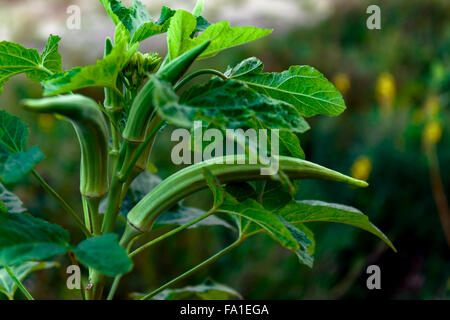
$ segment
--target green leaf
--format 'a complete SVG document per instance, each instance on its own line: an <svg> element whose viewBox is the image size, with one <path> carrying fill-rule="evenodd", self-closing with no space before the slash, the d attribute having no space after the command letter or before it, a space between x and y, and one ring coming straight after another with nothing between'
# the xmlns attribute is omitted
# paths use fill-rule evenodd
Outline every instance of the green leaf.
<svg viewBox="0 0 450 320"><path fill-rule="evenodd" d="M78 244L73 250L79 261L85 265L93 268L108 276L115 276L126 273L132 269L132 263L124 248L120 246L117 239L117 235L113 234L107 234L105 235L99 236L87 239Z"/></svg>
<svg viewBox="0 0 450 320"><path fill-rule="evenodd" d="M290 223L283 219L281 219L292 235L296 240L299 246L299 250L295 250L295 254L298 256L299 262L304 264L311 268L313 267L314 258L313 258L315 243L313 232L303 225L298 225L296 226Z"/></svg>
<svg viewBox="0 0 450 320"><path fill-rule="evenodd" d="M30 274L36 271L46 269L54 268L59 266L59 264L55 262L26 262L16 266L11 267L11 269L17 278L21 282ZM10 300L13 300L17 287L16 283L10 276L5 269L1 268L0 271L0 292L4 293Z"/></svg>
<svg viewBox="0 0 450 320"><path fill-rule="evenodd" d="M58 36L50 35L47 43L41 55L41 59L43 66L54 73L62 72L62 58L58 51L59 41L62 39Z"/></svg>
<svg viewBox="0 0 450 320"><path fill-rule="evenodd" d="M223 50L229 48L259 39L271 33L273 30L265 29L261 29L254 27L231 27L228 21L224 21L208 26L200 36L191 38L191 35L194 34L197 26L197 20L194 15L181 9L176 11L175 15L172 17L170 25L168 29L168 35L167 39L168 43L169 59L173 59L208 40L212 41L208 48L200 55L199 59L211 57Z"/></svg>
<svg viewBox="0 0 450 320"><path fill-rule="evenodd" d="M237 215L247 219L262 228L273 238L286 248L296 251L300 248L297 241L283 222L278 216L267 210L259 203L252 199L248 199L242 202L239 202L229 195L225 200L224 204L219 209L220 212L224 212L230 214Z"/></svg>
<svg viewBox="0 0 450 320"><path fill-rule="evenodd" d="M152 230L154 230L163 226L172 225L183 225L188 223L206 213L205 211L197 208L183 206L181 205L177 205L166 212L158 217ZM226 221L215 216L212 215L208 217L189 227L189 229L201 227L206 226L221 226L232 230L236 229Z"/></svg>
<svg viewBox="0 0 450 320"><path fill-rule="evenodd" d="M188 286L183 288L177 289L167 289L153 297L153 300L230 300L243 299L241 295L238 292L231 288L222 284L217 283L211 280L207 280L202 284L194 286Z"/></svg>
<svg viewBox="0 0 450 320"><path fill-rule="evenodd" d="M25 150L28 137L28 128L22 121L20 118L9 114L4 111L0 111L0 180L5 183L13 183L18 181L22 176L26 174L39 162L43 160L44 156L38 147L34 146L27 150Z"/></svg>
<svg viewBox="0 0 450 320"><path fill-rule="evenodd" d="M377 236L395 251L396 249L388 238L375 226L369 221L368 217L358 210L354 208L342 205L323 202L321 201L291 201L289 204L277 212L279 215L292 224L296 224L320 221L341 223L346 224L363 229Z"/></svg>
<svg viewBox="0 0 450 320"><path fill-rule="evenodd" d="M249 89L246 85L237 81L232 81L217 79L212 79L207 84L195 86L181 95L178 103L178 98L169 85L162 83L155 88L160 113L163 118L179 126L190 128L195 120L203 120L215 127L224 129L245 128L260 128L262 123L266 128L285 130L297 132L304 132L309 129L309 125L297 111L294 107L281 101L273 99Z"/></svg>
<svg viewBox="0 0 450 320"><path fill-rule="evenodd" d="M288 155L301 159L305 159L305 154L300 144L300 141L296 134L292 132L285 130L279 132L280 155L285 155L290 156Z"/></svg>
<svg viewBox="0 0 450 320"><path fill-rule="evenodd" d="M160 18L155 22L144 5L138 1L133 1L132 6L128 7L124 6L121 1L113 0L100 0L115 25L123 24L128 31L130 36L130 43L140 42L152 36L166 32L169 24L170 19L176 12L165 6L162 9Z"/></svg>
<svg viewBox="0 0 450 320"><path fill-rule="evenodd" d="M23 206L22 202L16 195L9 191L0 183L0 200L5 207L6 207L6 212L5 210L1 210L1 212L17 213L21 213L26 211L26 210Z"/></svg>
<svg viewBox="0 0 450 320"><path fill-rule="evenodd" d="M263 67L262 62L255 58L249 58L226 72L226 76L242 81L255 90L276 99L284 101L296 107L301 114L306 117L310 117L318 114L322 114L330 116L337 116L345 110L345 103L339 91L318 71L312 67L308 66L292 66L289 70L279 73L262 73Z"/></svg>
<svg viewBox="0 0 450 320"><path fill-rule="evenodd" d="M128 31L120 24L116 29L114 46L110 54L103 58L97 61L95 65L83 67L76 67L68 71L55 74L42 82L44 89L44 95L48 96L61 94L87 87L108 87L116 90L117 77L132 55L137 51L138 43L131 46L128 45L129 39Z"/></svg>
<svg viewBox="0 0 450 320"><path fill-rule="evenodd" d="M120 23L120 19L117 16L113 11L111 7L111 1L109 0L100 0L100 1L104 7L107 13L115 25L117 25Z"/></svg>
<svg viewBox="0 0 450 320"><path fill-rule="evenodd" d="M13 266L28 261L35 260L39 261L48 259L61 254L65 253L69 244L69 233L64 229L58 225L50 223L44 220L22 213L0 213L0 265L4 265Z"/></svg>
<svg viewBox="0 0 450 320"><path fill-rule="evenodd" d="M61 71L61 57L58 52L58 43L60 38L57 36L50 35L48 42L41 56L38 51L39 50L26 48L19 44L7 41L0 41L0 93L1 93L3 85L13 76L18 74L25 73L30 80L37 82L41 81L47 78L55 72Z"/></svg>
<svg viewBox="0 0 450 320"><path fill-rule="evenodd" d="M43 154L38 146L34 146L27 150L28 151L12 153L8 155L5 161L4 160L3 155L0 155L0 180L7 184L16 182L33 169L34 166L45 158L44 154Z"/></svg>

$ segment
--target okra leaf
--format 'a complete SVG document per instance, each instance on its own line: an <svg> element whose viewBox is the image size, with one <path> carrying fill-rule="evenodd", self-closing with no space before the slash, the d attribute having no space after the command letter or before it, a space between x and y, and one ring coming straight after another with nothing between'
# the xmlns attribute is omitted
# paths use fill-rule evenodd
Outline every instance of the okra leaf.
<svg viewBox="0 0 450 320"><path fill-rule="evenodd" d="M282 221L291 233L296 240L299 245L299 249L295 251L300 263L304 264L311 268L313 267L314 259L313 254L314 256L315 244L314 235L312 231L302 224L298 225L294 225L281 218Z"/></svg>
<svg viewBox="0 0 450 320"><path fill-rule="evenodd" d="M111 7L111 2L113 1L107 0L100 0L101 3L104 7L108 15L111 19L113 21L114 25L118 25L120 23L120 19L117 16L113 11Z"/></svg>
<svg viewBox="0 0 450 320"><path fill-rule="evenodd" d="M208 280L203 283L199 285L193 286L189 286L177 289L167 289L158 294L153 297L153 300L221 300L229 300L244 299L238 292L231 288L225 285L215 282L211 280ZM133 297L137 297L136 295Z"/></svg>
<svg viewBox="0 0 450 320"><path fill-rule="evenodd" d="M217 79L213 79L203 85L195 86L182 94L179 100L177 96L170 87L161 83L156 89L157 100L161 116L170 122L182 127L192 127L193 122L197 120L205 121L215 127L224 129L245 128L259 129L262 123L266 128L285 130L302 133L309 129L309 125L293 106L258 93L239 81L233 81Z"/></svg>
<svg viewBox="0 0 450 320"><path fill-rule="evenodd" d="M299 245L297 241L283 222L278 216L267 210L259 203L252 199L247 199L243 202L239 202L231 196L227 196L224 203L219 209L219 212L222 212L242 217L254 223L263 229L273 238L285 247L291 250L296 251L300 249ZM245 225L240 227L244 227L245 231Z"/></svg>
<svg viewBox="0 0 450 320"><path fill-rule="evenodd" d="M12 76L23 73L32 81L39 82L47 78L54 73L61 71L61 57L58 52L58 43L60 38L57 36L50 35L46 46L41 56L38 51L39 50L26 48L19 44L13 42L5 41L0 41L0 93L1 93L3 86Z"/></svg>
<svg viewBox="0 0 450 320"><path fill-rule="evenodd" d="M29 261L39 261L46 260L55 256L65 253L68 247L70 235L67 231L58 225L50 223L46 221L27 214L19 213L0 213L0 267L5 265L12 266L17 265Z"/></svg>
<svg viewBox="0 0 450 320"><path fill-rule="evenodd" d="M58 53L59 41L62 39L58 36L50 35L47 43L41 55L41 59L43 66L49 70L54 73L62 72L62 58L59 52Z"/></svg>
<svg viewBox="0 0 450 320"><path fill-rule="evenodd" d="M98 236L87 239L78 244L75 248L72 249L79 261L83 264L101 272L103 274L110 276L115 276L126 273L132 269L132 263L124 248L120 246L117 239L117 235L113 234L105 234L107 235Z"/></svg>
<svg viewBox="0 0 450 320"><path fill-rule="evenodd" d="M34 262L30 261L19 265L10 267L12 271L19 281L23 281L27 276L36 271L53 268L59 266L59 264L55 262ZM4 268L0 268L0 291L4 294L11 300L13 300L17 287L16 283L10 276Z"/></svg>
<svg viewBox="0 0 450 320"><path fill-rule="evenodd" d="M281 183L276 181L260 181L255 182L234 184L227 185L226 189L229 193L238 197L241 202L251 198L254 201L259 201L265 209L277 217L276 210L282 208L294 198L289 192L285 190ZM289 231L298 244L299 249L295 250L289 249L295 253L298 258L300 263L304 264L311 268L313 267L315 244L314 235L312 231L302 224L294 225L290 223L282 217L278 217ZM259 225L254 223L250 223L243 218L238 223L241 227L241 236L248 237L261 231L267 231Z"/></svg>
<svg viewBox="0 0 450 320"><path fill-rule="evenodd" d="M201 59L211 57L223 50L229 48L259 39L271 33L272 29L261 29L254 27L231 27L228 21L223 21L209 26L204 30L202 34L197 37L191 38L195 31L197 24L197 20L195 16L189 12L180 9L176 11L171 20L168 30L167 42L168 42L169 59L173 59L208 40L212 41L208 48L198 57Z"/></svg>
<svg viewBox="0 0 450 320"><path fill-rule="evenodd" d="M22 176L26 174L39 162L43 160L44 156L37 145L25 150L28 138L28 128L19 117L11 115L4 111L0 111L0 180L4 183L13 183L18 181Z"/></svg>
<svg viewBox="0 0 450 320"><path fill-rule="evenodd" d="M375 226L369 221L368 217L358 210L354 208L342 205L323 202L321 201L297 201L293 200L277 212L283 218L290 223L295 225L304 223L320 221L341 223L350 225L367 231L375 235L385 242L390 247L395 251L396 250L391 241Z"/></svg>
<svg viewBox="0 0 450 320"><path fill-rule="evenodd" d="M100 0L115 25L123 24L130 34L130 43L140 42L152 36L166 32L169 24L170 18L174 15L175 11L165 6L162 9L160 17L156 22L148 12L145 6L140 2L134 0L132 6L128 7L123 5L121 1L113 0Z"/></svg>
<svg viewBox="0 0 450 320"><path fill-rule="evenodd" d="M13 193L8 190L0 183L0 200L2 203L6 208L6 210L2 209L1 212L16 213L22 213L26 211L21 200Z"/></svg>
<svg viewBox="0 0 450 320"><path fill-rule="evenodd" d="M106 87L116 89L117 78L120 72L129 60L132 55L137 51L138 43L129 46L129 33L121 23L116 29L114 46L110 54L106 55L103 59L97 60L95 65L83 67L76 67L68 71L55 74L45 80L41 83L44 88L44 95L48 96L61 94L87 87Z"/></svg>
<svg viewBox="0 0 450 320"><path fill-rule="evenodd" d="M263 63L256 58L249 58L236 66L227 70L226 75L232 78L244 82L253 89L270 97L284 101L296 107L301 114L306 117L310 117L318 114L322 114L330 116L336 116L343 112L346 108L345 103L339 91L318 71L312 67L308 66L292 66L286 71L279 73L263 73Z"/></svg>
<svg viewBox="0 0 450 320"><path fill-rule="evenodd" d="M188 207L181 205L177 205L166 212L158 217L152 230L154 230L164 226L173 225L183 225L188 223L206 213L205 211L197 208L192 207ZM207 226L213 227L214 226L221 226L232 230L236 230L233 226L224 220L218 217L212 215L208 217L189 227L189 229Z"/></svg>

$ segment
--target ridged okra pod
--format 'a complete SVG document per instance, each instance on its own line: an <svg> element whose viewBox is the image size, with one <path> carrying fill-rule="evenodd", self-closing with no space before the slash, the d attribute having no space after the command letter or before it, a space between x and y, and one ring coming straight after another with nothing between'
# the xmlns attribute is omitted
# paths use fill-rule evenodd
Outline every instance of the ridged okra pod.
<svg viewBox="0 0 450 320"><path fill-rule="evenodd" d="M41 99L30 99L23 101L24 106L29 110L41 113L52 113L60 115L67 118L73 125L77 134L81 149L80 182L80 191L82 195L91 198L100 198L104 196L108 189L108 136L107 125L103 115L98 105L93 100L81 95L68 95Z"/></svg>
<svg viewBox="0 0 450 320"><path fill-rule="evenodd" d="M166 179L142 199L128 214L128 233L132 233L136 234L149 231L158 216L182 199L197 191L206 188L207 184L203 175L203 169L207 168L218 178L221 183L270 179L270 176L265 175L261 175L261 170L264 166L260 164L225 164L230 162L226 157L235 157L234 163L238 163L238 158L244 156L229 156L216 158L193 165L181 170ZM337 172L307 161L290 157L280 156L279 161L280 169L291 179L300 179L313 178L341 182L360 187L366 187L368 183L347 176Z"/></svg>
<svg viewBox="0 0 450 320"><path fill-rule="evenodd" d="M131 142L142 142L144 141L147 128L149 121L154 110L153 105L153 96L154 84L151 78L140 91L134 100L130 110L129 116L123 134L124 139ZM188 51L182 55L164 65L156 74L160 79L174 84L179 80L192 64L198 56L206 50L211 41L207 41L202 44Z"/></svg>

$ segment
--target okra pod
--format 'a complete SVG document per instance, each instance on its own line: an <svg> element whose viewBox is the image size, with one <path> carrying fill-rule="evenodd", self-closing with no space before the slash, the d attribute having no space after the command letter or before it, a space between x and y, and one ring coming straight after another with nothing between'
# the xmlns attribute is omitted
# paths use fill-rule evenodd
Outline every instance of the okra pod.
<svg viewBox="0 0 450 320"><path fill-rule="evenodd" d="M128 233L133 227L135 234L149 231L158 216L182 199L191 194L207 187L205 179L203 175L203 169L207 167L222 183L268 179L271 177L266 175L261 175L261 169L265 167L260 164L225 164L230 162L228 157L235 157L234 163L239 163L239 157L245 157L245 155L239 156L229 156L216 158L193 165L181 170L166 179L142 199L128 214ZM347 176L337 172L307 161L290 157L280 156L279 161L280 169L291 179L297 179L314 178L328 180L345 183L360 187L366 187L368 183Z"/></svg>
<svg viewBox="0 0 450 320"><path fill-rule="evenodd" d="M104 196L108 189L108 136L107 125L103 115L99 107L95 101L83 96L77 94L40 99L28 99L23 101L23 105L29 110L41 113L54 113L66 117L74 126L81 148L80 187L81 194L89 198L100 198Z"/></svg>

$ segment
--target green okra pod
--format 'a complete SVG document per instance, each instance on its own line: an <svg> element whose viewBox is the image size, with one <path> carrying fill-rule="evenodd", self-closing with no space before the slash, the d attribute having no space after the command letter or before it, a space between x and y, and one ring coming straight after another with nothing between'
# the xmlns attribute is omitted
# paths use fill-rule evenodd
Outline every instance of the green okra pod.
<svg viewBox="0 0 450 320"><path fill-rule="evenodd" d="M140 91L134 100L130 110L127 122L123 134L124 139L131 142L135 142L139 143L144 141L147 128L150 119L154 111L153 104L153 97L154 83L151 78ZM179 80L200 54L206 50L211 41L207 41L202 44L192 49L180 56L164 65L156 74L160 79L174 84Z"/></svg>
<svg viewBox="0 0 450 320"><path fill-rule="evenodd" d="M149 231L158 216L182 199L197 191L207 187L207 184L203 175L203 169L207 168L223 183L267 179L271 177L267 175L261 175L261 169L265 167L260 164L225 164L231 162L226 158L234 157L234 163L239 163L239 157L245 157L245 155L237 156L229 156L216 158L193 165L181 170L166 179L142 199L128 214L128 233L133 228L135 234ZM307 161L291 157L279 156L279 168L292 179L297 179L314 178L328 180L345 183L360 187L366 187L368 183L347 176L337 172Z"/></svg>
<svg viewBox="0 0 450 320"><path fill-rule="evenodd" d="M68 95L41 99L28 99L23 101L23 105L29 110L41 113L54 113L66 117L73 125L77 134L81 149L80 184L80 191L82 195L91 198L100 198L104 196L108 189L108 136L107 125L102 112L96 102L88 98L81 95Z"/></svg>

